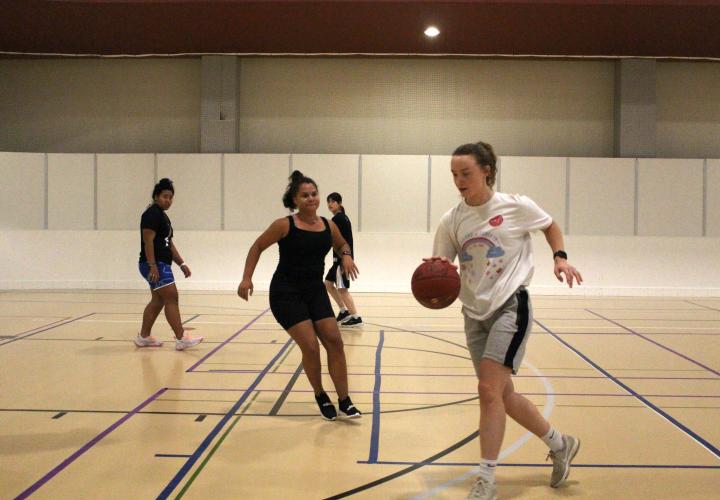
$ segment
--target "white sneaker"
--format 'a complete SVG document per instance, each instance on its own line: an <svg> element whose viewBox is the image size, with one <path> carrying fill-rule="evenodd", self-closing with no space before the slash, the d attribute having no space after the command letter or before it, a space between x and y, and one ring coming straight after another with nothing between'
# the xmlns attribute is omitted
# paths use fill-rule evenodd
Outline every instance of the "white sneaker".
<svg viewBox="0 0 720 500"><path fill-rule="evenodd" d="M175 350L181 351L192 347L197 345L203 341L203 337L191 337L187 334L181 339L176 339Z"/></svg>
<svg viewBox="0 0 720 500"><path fill-rule="evenodd" d="M138 333L134 340L135 345L138 347L158 347L162 346L162 342L158 340L153 336L143 337Z"/></svg>
<svg viewBox="0 0 720 500"><path fill-rule="evenodd" d="M564 449L557 452L550 451L547 458L551 458L553 463L553 469L551 477L550 486L554 488L558 487L569 477L570 465L579 450L580 444L579 439L569 435L563 435Z"/></svg>
<svg viewBox="0 0 720 500"><path fill-rule="evenodd" d="M495 484L481 477L478 477L470 492L467 497L467 499L493 500L497 500L497 492Z"/></svg>

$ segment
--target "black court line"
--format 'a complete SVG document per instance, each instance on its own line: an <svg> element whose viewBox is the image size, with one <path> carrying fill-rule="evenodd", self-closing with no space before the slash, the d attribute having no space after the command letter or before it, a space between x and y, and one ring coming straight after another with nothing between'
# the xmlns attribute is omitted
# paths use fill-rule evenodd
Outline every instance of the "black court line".
<svg viewBox="0 0 720 500"><path fill-rule="evenodd" d="M420 462L414 464L406 468L378 479L352 489L326 498L325 500L331 500L343 498L353 495L390 481L414 471L439 459L460 448L470 442L474 441L478 436L478 431L476 431L442 451Z"/></svg>
<svg viewBox="0 0 720 500"><path fill-rule="evenodd" d="M161 458L187 458L191 456L187 454L164 454L158 453L154 455L156 456L154 457Z"/></svg>
<svg viewBox="0 0 720 500"><path fill-rule="evenodd" d="M630 387L619 380L592 360L587 356L555 334L544 325L538 321L534 320L538 325L552 335L559 342L577 355L596 369L608 377L608 379L642 402L649 408L686 434L707 450L717 458L720 458L720 450L708 441L696 433L656 405Z"/></svg>
<svg viewBox="0 0 720 500"><path fill-rule="evenodd" d="M67 320L60 320L64 322L54 324L46 327L36 331L30 331L33 332L23 336L19 336L15 338L11 339L6 342L0 343L0 347L5 346L13 342L26 339L40 333L42 333L55 328L66 325L73 322L81 320L95 314L94 312L75 318Z"/></svg>
<svg viewBox="0 0 720 500"><path fill-rule="evenodd" d="M62 417L68 413L66 412L60 412L58 413L51 418L53 419L58 419Z"/></svg>
<svg viewBox="0 0 720 500"><path fill-rule="evenodd" d="M282 406L289 395L291 391L297 380L302 372L303 368L302 363L300 363L281 394L272 408L269 413L270 416L274 416L278 414L279 410Z"/></svg>
<svg viewBox="0 0 720 500"><path fill-rule="evenodd" d="M698 465L668 464L577 464L573 463L571 468L620 468L643 469L701 469L720 470L720 465ZM550 463L498 463L497 467L544 468L549 468L554 466ZM433 466L470 467L477 467L478 462L434 462L424 465ZM417 462L401 461L379 461L372 464L389 465L408 465L417 464ZM369 464L365 461L358 461L359 464Z"/></svg>
<svg viewBox="0 0 720 500"><path fill-rule="evenodd" d="M720 312L720 309L715 308L701 304L696 303L691 301L686 300L685 302L695 305L702 308L718 312Z"/></svg>
<svg viewBox="0 0 720 500"><path fill-rule="evenodd" d="M197 422L203 422L207 415L206 414L202 414L198 416L197 417L195 420ZM188 456L189 458L189 455Z"/></svg>

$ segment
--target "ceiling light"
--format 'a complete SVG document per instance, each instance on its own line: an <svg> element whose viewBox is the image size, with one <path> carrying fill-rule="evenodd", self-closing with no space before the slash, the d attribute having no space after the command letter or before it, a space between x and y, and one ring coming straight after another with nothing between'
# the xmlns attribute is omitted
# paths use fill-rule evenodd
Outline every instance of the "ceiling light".
<svg viewBox="0 0 720 500"><path fill-rule="evenodd" d="M424 32L425 35L429 37L433 38L439 35L440 31L434 26L429 26Z"/></svg>

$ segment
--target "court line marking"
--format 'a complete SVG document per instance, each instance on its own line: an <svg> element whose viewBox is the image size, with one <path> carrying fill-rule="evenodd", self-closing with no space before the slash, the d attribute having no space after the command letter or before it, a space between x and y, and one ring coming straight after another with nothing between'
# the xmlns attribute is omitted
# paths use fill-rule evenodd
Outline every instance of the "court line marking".
<svg viewBox="0 0 720 500"><path fill-rule="evenodd" d="M25 336L12 338L0 343L0 347L4 346L16 341L25 339L33 336L39 333L42 333L55 328L66 325L73 322L78 321L91 315L96 314L93 312L82 316L68 320L60 320L64 322L56 324L50 323L54 326L40 327L38 328L43 328L37 331L30 330L31 333L26 334Z"/></svg>
<svg viewBox="0 0 720 500"><path fill-rule="evenodd" d="M616 321L601 315L589 309L585 309L603 319L624 329L634 335L661 348L686 360L720 377L720 372L717 371L677 351L658 342L648 338L641 334L640 334Z"/></svg>
<svg viewBox="0 0 720 500"><path fill-rule="evenodd" d="M159 499L166 499L173 491L187 474L216 436L233 416L246 400L255 390L266 374L270 369L290 346L293 341L291 337L268 363L265 370L255 378L254 382L246 389L237 401L220 420L201 443L192 455L183 465L157 497ZM239 334L243 330L239 330L235 335Z"/></svg>
<svg viewBox="0 0 720 500"><path fill-rule="evenodd" d="M375 355L374 382L374 387L372 393L373 404L371 433L368 460L368 462L373 463L378 460L379 449L380 427L380 395L382 378L381 371L381 356L384 343L384 331L380 329L378 342Z"/></svg>
<svg viewBox="0 0 720 500"><path fill-rule="evenodd" d="M606 375L608 379L629 393L629 395L636 398L642 402L650 409L670 423L682 431L717 458L720 459L720 450L659 407L655 405L643 396L639 394L633 389L616 378L584 354L558 336L537 320L534 320L538 325L549 333L559 342L597 370Z"/></svg>
<svg viewBox="0 0 720 500"><path fill-rule="evenodd" d="M213 355L219 350L248 328L251 325L270 310L269 306L263 311L247 323L239 330L226 340L221 343L204 356L189 368L185 372L192 372L200 365Z"/></svg>
<svg viewBox="0 0 720 500"><path fill-rule="evenodd" d="M115 422L84 445L79 449L17 496L15 500L21 500L28 497L49 481L100 441L133 416L165 392L168 388L162 388Z"/></svg>

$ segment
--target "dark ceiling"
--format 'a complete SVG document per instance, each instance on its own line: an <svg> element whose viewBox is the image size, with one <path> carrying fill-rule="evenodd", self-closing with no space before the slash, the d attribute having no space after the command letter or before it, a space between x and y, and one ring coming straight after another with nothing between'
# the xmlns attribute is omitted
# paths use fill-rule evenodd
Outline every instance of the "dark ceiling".
<svg viewBox="0 0 720 500"><path fill-rule="evenodd" d="M167 54L353 54L546 56L720 58L720 1L666 0L553 0L367 1L339 0L333 1L155 0L0 0L0 52L9 54L124 55ZM421 33L430 24L442 30L440 36L431 40Z"/></svg>

